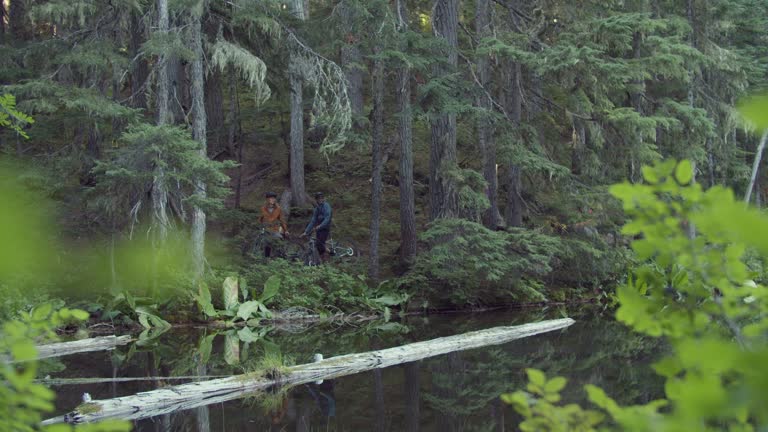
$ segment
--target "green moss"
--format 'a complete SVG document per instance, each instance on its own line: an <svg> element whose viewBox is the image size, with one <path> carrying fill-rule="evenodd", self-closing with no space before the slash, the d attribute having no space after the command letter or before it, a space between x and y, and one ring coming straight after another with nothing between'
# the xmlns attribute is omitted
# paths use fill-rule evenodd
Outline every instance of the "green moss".
<svg viewBox="0 0 768 432"><path fill-rule="evenodd" d="M74 410L79 413L85 415L98 413L102 411L102 407L100 404L92 402L88 402L80 405Z"/></svg>

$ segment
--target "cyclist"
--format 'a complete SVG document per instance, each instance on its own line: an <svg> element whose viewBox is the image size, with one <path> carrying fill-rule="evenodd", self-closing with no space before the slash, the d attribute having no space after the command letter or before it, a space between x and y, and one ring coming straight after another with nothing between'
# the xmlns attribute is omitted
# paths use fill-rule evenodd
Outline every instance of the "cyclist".
<svg viewBox="0 0 768 432"><path fill-rule="evenodd" d="M316 204L311 220L302 235L304 237L314 234L316 235L316 246L322 262L326 263L329 258L328 253L326 249L325 244L330 235L330 231L332 216L332 212L330 204L326 201L322 192L315 193Z"/></svg>
<svg viewBox="0 0 768 432"><path fill-rule="evenodd" d="M261 207L261 212L260 221L274 238L281 238L289 235L288 227L282 212L281 208L277 202L277 193L269 191L265 195L266 201L264 206ZM272 248L270 243L268 241L264 251L264 257L270 257Z"/></svg>

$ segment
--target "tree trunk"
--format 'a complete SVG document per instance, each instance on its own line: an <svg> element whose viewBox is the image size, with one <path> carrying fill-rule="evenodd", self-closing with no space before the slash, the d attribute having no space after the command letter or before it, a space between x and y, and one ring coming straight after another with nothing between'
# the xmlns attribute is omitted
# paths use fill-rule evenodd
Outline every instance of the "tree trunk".
<svg viewBox="0 0 768 432"><path fill-rule="evenodd" d="M37 359L41 359L66 356L78 353L111 350L118 346L126 345L133 340L130 335L118 336L112 335L66 342L60 342L42 345L36 347L37 353Z"/></svg>
<svg viewBox="0 0 768 432"><path fill-rule="evenodd" d="M5 1L0 1L0 43L5 44L6 27L6 23L7 13L5 6Z"/></svg>
<svg viewBox="0 0 768 432"><path fill-rule="evenodd" d="M308 199L305 186L304 165L304 154L303 139L304 135L303 114L303 77L293 52L289 61L289 82L291 97L290 103L291 116L290 139L290 175L292 202L294 206L302 207L307 205ZM308 4L303 0L291 0L291 11L296 18L303 21L309 18Z"/></svg>
<svg viewBox="0 0 768 432"><path fill-rule="evenodd" d="M205 106L207 122L207 129L208 135L211 139L208 143L208 151L212 154L218 154L221 150L221 138L223 134L224 120L224 112L222 82L224 78L219 68L213 68L210 74L206 76L204 89L205 95ZM229 145L228 150L230 159L235 156L233 148Z"/></svg>
<svg viewBox="0 0 768 432"><path fill-rule="evenodd" d="M289 69L289 81L291 98L290 101L291 119L290 136L290 178L292 197L294 206L302 207L307 205L307 196L305 187L304 166L304 158L303 135L304 131L303 122L303 101L302 84L303 80L295 64L295 60L292 57Z"/></svg>
<svg viewBox="0 0 768 432"><path fill-rule="evenodd" d="M382 60L375 60L373 74L373 113L372 136L372 176L370 238L369 265L368 274L373 282L378 282L379 276L379 242L381 215L383 158L382 145L384 130L384 66ZM379 54L381 50L379 47L374 47L374 55Z"/></svg>
<svg viewBox="0 0 768 432"><path fill-rule="evenodd" d="M342 43L340 56L341 64L348 82L348 92L353 116L357 117L363 115L364 102L363 97L363 81L362 58L359 47L359 36L355 31L355 21L350 7L346 1L340 3L340 12L345 34Z"/></svg>
<svg viewBox="0 0 768 432"><path fill-rule="evenodd" d="M400 148L399 173L400 215L400 262L408 269L415 260L417 243L415 219L415 208L413 162L412 120L411 103L410 71L407 65L403 64L397 69L396 95L398 111L398 132ZM407 31L407 12L405 0L397 0L396 5L399 20L398 31L403 32ZM403 51L407 51L407 47L402 47Z"/></svg>
<svg viewBox="0 0 768 432"><path fill-rule="evenodd" d="M240 123L240 112L238 92L238 76L233 66L229 66L228 70L229 92L230 96L229 105L229 123L227 143L229 151L236 154L236 159L238 164L236 178L234 204L234 208L239 209L241 204L241 197L243 170L242 168L244 143L239 139ZM235 150L235 144L237 140L237 145Z"/></svg>
<svg viewBox="0 0 768 432"><path fill-rule="evenodd" d="M173 386L107 400L95 400L90 402L88 412L74 412L69 414L69 418L77 418L79 422L92 422L112 418L120 418L124 420L135 420L232 400L257 391L263 391L276 385L289 387L320 380L327 380L371 370L383 368L454 352L487 346L503 344L515 340L568 327L575 322L569 318L512 326L498 327L399 346L382 350L331 357L318 362L287 367L275 377L270 374L249 374ZM44 421L43 425L61 423L65 417L61 416Z"/></svg>
<svg viewBox="0 0 768 432"><path fill-rule="evenodd" d="M8 16L9 20L8 27L13 40L18 41L27 41L32 39L33 35L33 30L31 22L29 18L29 0L10 0L8 11Z"/></svg>
<svg viewBox="0 0 768 432"><path fill-rule="evenodd" d="M405 396L404 400L405 406L405 423L404 432L418 432L420 423L420 375L419 362L411 362L403 365L404 369Z"/></svg>
<svg viewBox="0 0 768 432"><path fill-rule="evenodd" d="M192 103L192 136L199 144L199 154L202 159L207 158L207 123L205 105L204 82L204 72L203 67L204 55L202 41L201 16L192 16L190 26L191 45L195 56L191 63L191 87L190 91ZM205 269L205 248L206 214L200 206L194 206L192 214L192 226L191 230L192 244L193 272L196 279L202 277ZM206 185L202 179L195 179L195 195L201 199L206 199Z"/></svg>
<svg viewBox="0 0 768 432"><path fill-rule="evenodd" d="M499 225L498 214L498 182L496 152L496 146L493 134L491 121L487 115L482 115L478 120L477 126L478 140L482 158L483 174L487 184L486 193L490 206L483 215L483 222L486 227L494 230ZM478 38L484 38L491 35L491 9L490 0L477 0L475 24ZM491 81L490 56L482 55L477 57L477 76L481 86L487 90ZM490 114L492 107L490 96L483 90L477 98L477 106Z"/></svg>
<svg viewBox="0 0 768 432"><path fill-rule="evenodd" d="M168 195L165 182L165 174L162 164L156 164L153 174L152 201L154 233L154 244L162 243L167 236L169 222L166 210ZM163 54L158 60L157 66L158 70L157 77L157 122L160 126L168 124L170 119L169 108L169 91L170 85L168 71L167 57ZM158 31L165 36L169 31L169 21L168 0L157 0L158 16Z"/></svg>
<svg viewBox="0 0 768 432"><path fill-rule="evenodd" d="M750 182L747 188L745 196L745 203L749 203L752 192L757 178L760 165L761 164L762 156L766 143L768 139L768 129L763 134L756 152L755 158L753 163L752 172L750 179Z"/></svg>
<svg viewBox="0 0 768 432"><path fill-rule="evenodd" d="M430 170L430 220L441 218L459 217L458 193L454 171L458 169L456 145L456 113L441 113L431 121ZM458 0L436 0L433 17L433 30L436 36L445 40L448 48L441 54L447 56L447 66L441 65L435 66L433 73L435 77L442 77L452 72L457 67L458 51L457 31L458 27Z"/></svg>
<svg viewBox="0 0 768 432"><path fill-rule="evenodd" d="M522 186L522 172L520 167L510 161L507 166L506 174L507 180L507 204L505 210L505 219L508 227L518 227L522 226L523 206L523 202L521 194ZM517 128L521 128L522 116L522 90L521 86L522 74L522 65L518 62L512 62L510 69L510 81L508 86L507 107L509 115Z"/></svg>
<svg viewBox="0 0 768 432"><path fill-rule="evenodd" d="M130 82L131 90L131 94L130 103L132 107L139 108L147 108L147 102L145 85L149 74L147 60L137 58L139 54L141 47L145 40L145 27L141 17L135 10L130 13L129 48L130 58L135 59L131 64Z"/></svg>

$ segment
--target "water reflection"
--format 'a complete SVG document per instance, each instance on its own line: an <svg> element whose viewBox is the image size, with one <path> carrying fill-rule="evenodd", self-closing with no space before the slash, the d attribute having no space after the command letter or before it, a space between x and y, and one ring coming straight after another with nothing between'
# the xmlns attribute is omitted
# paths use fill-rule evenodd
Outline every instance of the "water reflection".
<svg viewBox="0 0 768 432"><path fill-rule="evenodd" d="M621 325L591 311L580 314L570 313L578 322L566 330L540 335L498 346L455 353L384 369L285 389L277 389L273 393L202 407L136 422L135 430L142 431L388 431L454 431L475 430L492 431L515 430L519 420L512 409L499 401L500 394L525 386L525 367L536 367L551 375L568 376L570 383L563 393L564 401L586 403L582 385L589 383L603 387L621 403L641 403L663 395L662 382L648 366L660 351L657 341L632 335ZM314 353L322 353L325 357L378 349L501 325L517 324L552 317L545 311L533 317L519 312L442 316L412 319L405 322L409 331L397 326L350 329L323 327L299 333L265 332L247 342L234 338L232 332L215 336L209 331L172 331L147 346L128 348L110 355L105 353L64 358L67 369L55 374L59 377L108 376L216 376L240 373L253 367L268 354L277 352L297 363L310 362ZM57 405L61 414L75 406L80 395L86 391L98 399L130 394L176 383L159 379L142 382L114 383L59 387Z"/></svg>

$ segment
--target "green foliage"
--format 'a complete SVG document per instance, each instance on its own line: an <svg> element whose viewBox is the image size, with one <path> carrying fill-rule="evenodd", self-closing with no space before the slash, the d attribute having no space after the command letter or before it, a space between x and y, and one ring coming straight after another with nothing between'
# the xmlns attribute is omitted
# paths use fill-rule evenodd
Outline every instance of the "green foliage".
<svg viewBox="0 0 768 432"><path fill-rule="evenodd" d="M257 105L261 105L270 97L271 91L265 80L266 77L267 67L261 59L255 56L243 48L223 40L217 40L215 44L211 47L211 64L223 71L230 65L234 66L241 74L250 87L254 90L254 95Z"/></svg>
<svg viewBox="0 0 768 432"><path fill-rule="evenodd" d="M25 125L34 123L34 120L29 116L21 112L16 109L16 101L14 95L10 94L0 94L0 129L5 128L9 128L25 138L29 138L27 134L22 129Z"/></svg>
<svg viewBox="0 0 768 432"><path fill-rule="evenodd" d="M69 425L40 426L44 414L50 413L53 409L54 393L43 385L35 382L37 367L35 342L49 340L55 337L53 329L67 323L81 321L88 318L88 313L81 310L64 308L54 311L52 304L42 304L17 320L3 322L0 336L0 351L5 355L0 361L0 374L4 382L0 389L0 422L6 430L15 432L36 431L42 430L50 432L88 431L93 432L110 432L127 431L131 429L130 422L112 421L75 428Z"/></svg>
<svg viewBox="0 0 768 432"><path fill-rule="evenodd" d="M561 400L560 391L566 386L566 379L562 377L557 377L547 380L543 372L536 369L526 369L529 380L527 391L517 391L513 393L501 395L501 399L512 406L525 420L521 422L519 426L521 431L540 431L544 430L553 432L584 431L594 431L596 426L602 422L604 415L597 411L589 410L583 410L578 404L571 404L560 406L555 404Z"/></svg>
<svg viewBox="0 0 768 432"><path fill-rule="evenodd" d="M377 313L386 313L391 308L405 303L409 297L398 290L393 289L390 283L374 288L369 287L364 276L351 274L333 265L325 265L308 267L281 260L274 260L268 263L253 266L243 275L255 286L263 285L265 289L260 296L254 293L254 297L266 296L274 291L268 288L279 279L279 293L271 297L270 304L273 309L284 310L291 308L305 309L323 313L366 311Z"/></svg>
<svg viewBox="0 0 768 432"><path fill-rule="evenodd" d="M768 289L752 281L750 272L744 261L745 252L751 249L764 256L768 253L768 217L736 200L729 189L717 186L704 191L699 183L692 183L693 169L690 162L667 161L642 169L646 184L619 184L610 191L623 202L624 208L631 220L623 229L624 234L638 236L632 247L640 263L633 271L630 280L616 291L620 304L615 317L638 332L655 337L664 337L671 345L671 353L653 365L654 370L666 379L666 399L639 406L621 407L597 387L586 387L590 400L608 414L618 430L676 431L681 430L760 430L768 426L768 416L764 409L768 401L768 375L761 365L768 360L768 312ZM546 421L547 413L532 414L536 421ZM585 421L579 425L590 430L595 422ZM519 397L509 401L520 405Z"/></svg>
<svg viewBox="0 0 768 432"><path fill-rule="evenodd" d="M216 310L212 302L211 294L206 284L202 281L198 286L198 293L193 295L201 311L209 318L228 316L232 318L227 324L232 326L239 317L244 323L252 319L268 319L272 317L272 313L265 305L280 292L281 281L278 276L270 276L264 284L264 289L260 296L256 297L252 300L247 300L250 293L245 285L245 280L227 276L224 281L222 290L223 298L223 310ZM240 299L241 292L243 299L242 303Z"/></svg>
<svg viewBox="0 0 768 432"><path fill-rule="evenodd" d="M542 300L546 297L538 290L536 282L552 271L551 261L562 244L558 238L527 229L511 229L507 231L491 231L479 224L459 219L445 219L433 222L421 236L421 240L427 244L428 250L419 254L412 273L405 278L404 285L418 285L431 297L445 299L454 304L479 303L496 300Z"/></svg>
<svg viewBox="0 0 768 432"><path fill-rule="evenodd" d="M208 212L219 209L223 206L222 199L230 192L226 185L229 179L222 171L226 168L230 168L235 164L213 161L200 153L200 143L192 139L187 130L172 126L157 126L140 124L130 128L123 134L119 147L110 151L108 159L97 162L93 171L99 180L97 187L92 190L92 202L105 210L109 216L136 220L140 209L150 207L150 203L145 203L148 192L152 189L156 166L163 167L165 174L164 181L171 201L182 210L184 203L203 208ZM196 190L195 185L199 180L207 184L207 193L205 197Z"/></svg>

